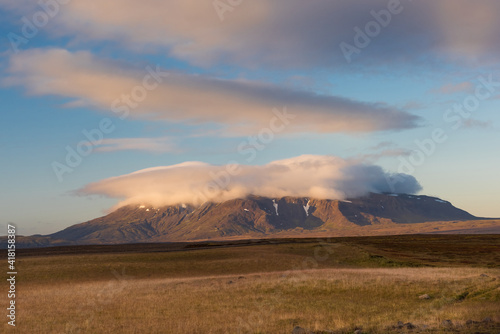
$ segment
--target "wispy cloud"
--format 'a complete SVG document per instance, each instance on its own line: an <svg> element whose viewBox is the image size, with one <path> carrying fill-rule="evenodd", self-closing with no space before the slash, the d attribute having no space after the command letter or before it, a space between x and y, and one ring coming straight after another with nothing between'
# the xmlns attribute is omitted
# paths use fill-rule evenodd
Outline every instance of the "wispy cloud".
<svg viewBox="0 0 500 334"><path fill-rule="evenodd" d="M492 129L493 127L493 122L491 121L483 121L475 119L470 118L463 121L463 127L467 129L472 129L476 128L481 129Z"/></svg>
<svg viewBox="0 0 500 334"><path fill-rule="evenodd" d="M474 85L469 81L463 81L465 82L455 83L449 83L442 86L436 89L432 90L433 93L444 94L464 93L468 93L473 92L474 88Z"/></svg>
<svg viewBox="0 0 500 334"><path fill-rule="evenodd" d="M411 150L401 148L395 143L391 141L383 141L367 149L368 153L361 154L353 157L358 160L370 163L374 163L383 158L389 157L408 156L412 154Z"/></svg>
<svg viewBox="0 0 500 334"><path fill-rule="evenodd" d="M377 150L390 148L394 148L396 145L394 142L390 141L383 141L379 143L378 144L368 148L370 149L368 150Z"/></svg>
<svg viewBox="0 0 500 334"><path fill-rule="evenodd" d="M370 162L372 163L376 162L382 158L391 157L407 156L411 155L412 151L407 149L400 148L396 148L392 149L388 149L377 152L364 154L356 157L362 161Z"/></svg>
<svg viewBox="0 0 500 334"><path fill-rule="evenodd" d="M170 137L161 137L159 138L107 138L103 139L101 143L96 146L96 151L99 152L128 151L132 150L139 151L144 151L156 153L176 152L178 149Z"/></svg>
<svg viewBox="0 0 500 334"><path fill-rule="evenodd" d="M222 79L201 75L191 75L175 72L165 73L161 69L161 79L156 88L147 92L147 96L136 103L134 109L127 100L131 99L133 88L144 84L146 70L118 65L110 61L98 58L87 52L72 53L62 49L37 49L23 52L11 58L9 70L12 75L3 81L11 85L24 85L31 94L56 95L72 98L82 103L111 112L128 111L131 117L152 120L163 120L190 124L213 123L225 126L224 132L235 135L252 134L269 125L273 116L272 109L286 107L293 119L283 132L351 133L409 129L418 126L420 118L414 115L382 103L368 103L331 95L319 95L312 92L293 89L255 81Z"/></svg>

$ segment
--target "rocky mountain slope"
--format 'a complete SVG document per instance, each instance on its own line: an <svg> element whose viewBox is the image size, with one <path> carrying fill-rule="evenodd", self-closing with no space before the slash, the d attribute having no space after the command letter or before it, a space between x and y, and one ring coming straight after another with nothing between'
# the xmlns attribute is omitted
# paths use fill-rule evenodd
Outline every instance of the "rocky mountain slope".
<svg viewBox="0 0 500 334"><path fill-rule="evenodd" d="M331 232L332 236L337 232L373 228L393 226L401 224L415 224L427 222L460 221L475 220L479 218L455 207L450 203L434 197L398 194L378 194L372 193L365 197L340 201L290 197L270 198L251 196L247 198L230 200L222 203L206 203L199 207L181 204L175 206L155 207L144 204L123 207L105 216L83 223L72 226L51 235L27 237L21 239L21 246L39 246L59 244L95 244L178 241L236 238L258 238L274 236L297 236L318 232Z"/></svg>

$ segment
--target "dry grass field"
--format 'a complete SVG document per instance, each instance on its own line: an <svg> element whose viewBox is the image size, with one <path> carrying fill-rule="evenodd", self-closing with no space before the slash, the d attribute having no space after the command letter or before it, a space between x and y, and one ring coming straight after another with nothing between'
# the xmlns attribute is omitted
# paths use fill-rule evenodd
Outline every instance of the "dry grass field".
<svg viewBox="0 0 500 334"><path fill-rule="evenodd" d="M176 250L154 246L125 246L112 246L93 252L91 246L86 250L21 251L18 263L17 333L291 333L296 325L318 333L367 333L500 333L500 236L433 236L342 238L319 241L314 239L270 241L265 243L250 243L181 245ZM12 332L12 328L2 325L3 332ZM398 321L416 326L397 326ZM427 293L430 299L418 298Z"/></svg>

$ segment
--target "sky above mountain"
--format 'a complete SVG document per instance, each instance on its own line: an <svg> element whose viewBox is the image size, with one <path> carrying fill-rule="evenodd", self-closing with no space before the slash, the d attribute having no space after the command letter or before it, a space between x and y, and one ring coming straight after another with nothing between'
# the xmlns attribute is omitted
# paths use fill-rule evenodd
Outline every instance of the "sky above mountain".
<svg viewBox="0 0 500 334"><path fill-rule="evenodd" d="M214 196L240 196L252 192L274 197L289 192L297 195L341 197L372 191L415 192L440 197L478 216L500 217L498 202L500 156L496 149L500 143L500 57L500 2L493 0L357 0L353 1L301 0L176 0L166 1L0 0L0 98L2 103L0 128L1 172L0 224L15 223L22 234L47 233L102 215L105 210L130 200L184 200L206 188Z"/></svg>

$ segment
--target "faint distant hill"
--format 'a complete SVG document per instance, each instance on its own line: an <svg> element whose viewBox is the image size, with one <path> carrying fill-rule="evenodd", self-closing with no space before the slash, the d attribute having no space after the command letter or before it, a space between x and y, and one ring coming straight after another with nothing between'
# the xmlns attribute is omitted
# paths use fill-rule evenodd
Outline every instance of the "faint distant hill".
<svg viewBox="0 0 500 334"><path fill-rule="evenodd" d="M184 241L247 238L318 236L336 236L442 232L453 230L457 232L492 232L500 233L500 221L485 220L479 225L481 219L455 207L450 203L435 197L399 194L378 194L372 193L364 197L346 200L330 200L296 197L270 198L253 196L243 199L235 199L220 203L206 203L198 207L183 204L172 206L155 207L143 204L125 206L105 216L83 223L74 225L51 235L24 237L18 238L18 247L32 247L75 244L100 244Z"/></svg>

